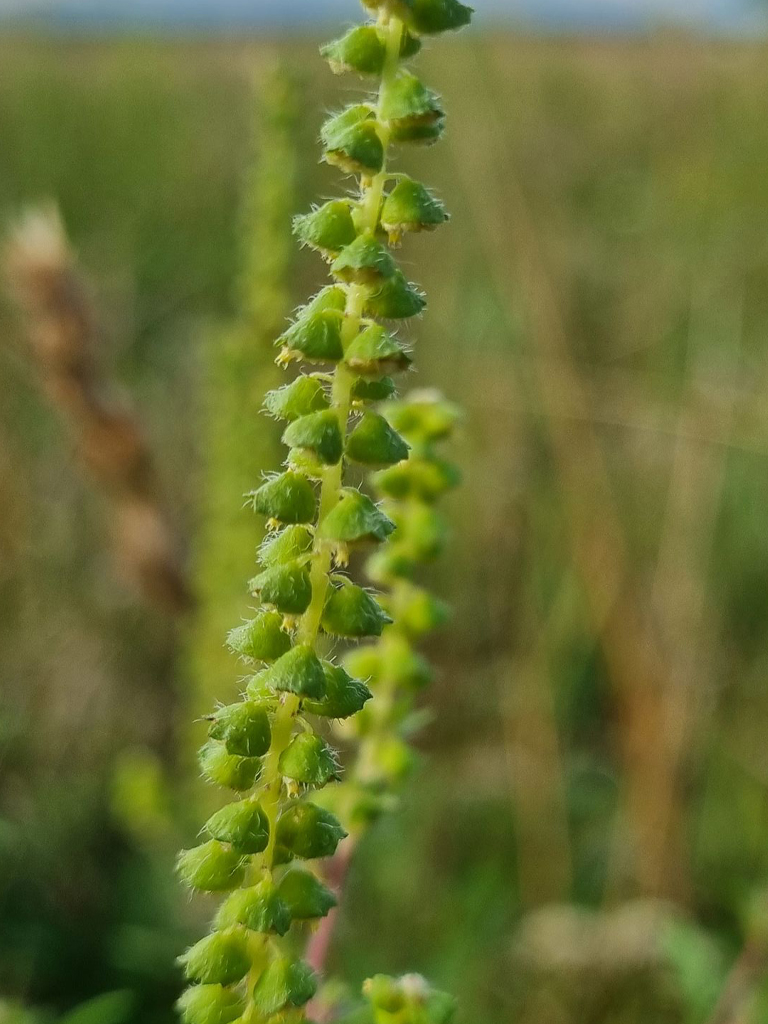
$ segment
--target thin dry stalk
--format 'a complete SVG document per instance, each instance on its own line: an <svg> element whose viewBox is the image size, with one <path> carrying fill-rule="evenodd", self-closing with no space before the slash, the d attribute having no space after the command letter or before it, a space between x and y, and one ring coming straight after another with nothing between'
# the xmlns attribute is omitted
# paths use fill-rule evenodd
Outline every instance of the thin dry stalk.
<svg viewBox="0 0 768 1024"><path fill-rule="evenodd" d="M29 341L45 394L66 424L79 461L107 499L115 553L125 575L131 579L145 598L173 616L189 610L191 597L174 530L159 502L157 481L151 454L134 414L116 396L98 361L99 335L92 300L67 239L63 224L55 207L30 210L9 233L4 260L11 292L25 314Z"/></svg>

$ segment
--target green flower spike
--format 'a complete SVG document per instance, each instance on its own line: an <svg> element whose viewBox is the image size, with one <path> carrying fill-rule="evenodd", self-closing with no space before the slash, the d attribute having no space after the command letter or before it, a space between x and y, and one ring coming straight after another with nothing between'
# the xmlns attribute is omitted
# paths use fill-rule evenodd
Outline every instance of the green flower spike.
<svg viewBox="0 0 768 1024"><path fill-rule="evenodd" d="M204 778L230 792L228 801L204 825L205 842L180 854L177 871L187 885L198 891L224 894L209 934L180 958L191 985L177 1004L186 1024L303 1024L318 978L297 954L301 922L314 922L331 912L337 900L316 874L296 864L333 856L346 836L392 808L415 759L410 747L417 691L433 678L432 669L414 646L416 640L445 621L446 607L411 580L443 548L445 529L435 503L457 480L456 470L436 450L455 426L454 408L426 393L397 402L394 376L410 367L410 352L378 321L411 319L425 310L425 297L400 271L390 250L406 233L431 230L448 219L445 209L424 185L389 170L392 145L399 141L434 141L443 132L444 114L439 97L402 65L422 47L418 36L462 26L470 13L458 0L364 0L375 21L353 29L322 49L333 71L380 77L377 95L329 117L320 129L325 161L359 178L349 196L329 200L293 220L296 238L331 262L331 282L301 307L278 339L277 365L301 362L303 373L265 396L265 412L284 423L285 471L268 477L248 497L248 504L267 521L268 535L256 553L258 566L249 588L259 607L226 637L230 651L250 667L243 696L206 717L209 736L198 754ZM415 976L395 980L378 977L368 984L369 1007L361 1018L372 1024L447 1024L450 1005ZM340 574L350 549L360 544L373 547L365 571L388 590L379 595ZM342 772L329 737L340 719L346 738L359 741L359 761ZM378 467L368 480L373 495L349 486L349 466ZM343 666L326 657L332 643L367 639L369 644L345 651Z"/></svg>

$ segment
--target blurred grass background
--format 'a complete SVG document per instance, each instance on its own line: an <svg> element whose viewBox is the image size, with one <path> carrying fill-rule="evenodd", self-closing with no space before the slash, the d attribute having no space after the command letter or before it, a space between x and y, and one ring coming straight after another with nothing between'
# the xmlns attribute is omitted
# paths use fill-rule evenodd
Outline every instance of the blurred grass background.
<svg viewBox="0 0 768 1024"><path fill-rule="evenodd" d="M459 452L466 484L451 502L455 540L433 583L455 606L454 623L431 646L441 671L422 769L400 813L379 826L363 847L353 870L333 964L353 984L375 971L419 970L459 995L466 1023L705 1022L731 967L762 925L761 892L768 879L768 528L768 175L768 46L662 34L639 39L543 39L498 35L442 44L423 58L424 75L446 94L451 130L443 147L402 155L400 163L445 195L455 219L444 235L410 240L402 255L432 303L418 330L418 385L436 385L468 410ZM159 812L155 828L130 828L114 799L116 777L142 777L154 794L154 763L174 765L191 688L190 633L142 606L112 570L99 501L77 473L55 415L41 399L20 323L8 304L0 307L0 993L59 1012L109 989L133 990L135 1022L169 1022L177 981L173 959L204 913L178 892L170 870L178 838ZM298 209L339 187L312 144L324 111L338 105L353 87L330 76L309 41L91 40L6 35L0 42L0 217L42 197L55 196L94 287L105 333L104 362L131 393L154 447L169 506L193 549L205 530L205 396L211 385L208 342L241 313L241 204L253 153L255 74L278 61L299 84ZM293 306L321 282L323 268L300 253L285 284ZM651 919L653 954L642 944Z"/></svg>

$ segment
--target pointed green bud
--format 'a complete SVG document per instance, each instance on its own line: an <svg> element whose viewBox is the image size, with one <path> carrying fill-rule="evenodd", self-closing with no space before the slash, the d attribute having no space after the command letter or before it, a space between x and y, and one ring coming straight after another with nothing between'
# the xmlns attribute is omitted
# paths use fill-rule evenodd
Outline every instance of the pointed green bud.
<svg viewBox="0 0 768 1024"><path fill-rule="evenodd" d="M348 835L336 817L323 808L303 800L294 800L289 803L278 820L276 836L278 844L288 858L315 859L333 855L339 842Z"/></svg>
<svg viewBox="0 0 768 1024"><path fill-rule="evenodd" d="M232 1024L244 1011L244 1001L236 992L217 984L197 985L186 990L178 1000L176 1005L184 1024Z"/></svg>
<svg viewBox="0 0 768 1024"><path fill-rule="evenodd" d="M372 480L374 485L383 495L400 500L411 497L430 503L434 502L448 491L457 486L461 478L459 471L454 465L446 461L432 458L426 459L411 456L408 461L388 468L373 475Z"/></svg>
<svg viewBox="0 0 768 1024"><path fill-rule="evenodd" d="M276 691L289 692L315 700L322 699L325 692L325 676L322 665L310 646L304 645L297 645L275 663L265 674L264 683Z"/></svg>
<svg viewBox="0 0 768 1024"><path fill-rule="evenodd" d="M404 179L398 182L383 204L381 215L381 225L396 242L404 232L417 232L433 230L449 220L449 216L443 204L423 185L411 179Z"/></svg>
<svg viewBox="0 0 768 1024"><path fill-rule="evenodd" d="M343 313L346 307L346 293L342 287L337 285L327 285L304 306L299 309L297 319L304 315L322 312L332 312Z"/></svg>
<svg viewBox="0 0 768 1024"><path fill-rule="evenodd" d="M260 563L266 567L272 567L298 559L310 553L313 545L313 532L305 526L298 525L289 527L280 532L267 537L259 548L258 556Z"/></svg>
<svg viewBox="0 0 768 1024"><path fill-rule="evenodd" d="M461 411L458 407L444 399L438 392L426 391L414 391L405 400L389 402L383 411L391 425L410 440L426 443L443 440L451 436L462 415Z"/></svg>
<svg viewBox="0 0 768 1024"><path fill-rule="evenodd" d="M260 805L252 800L243 800L226 805L209 818L204 827L205 831L215 839L231 844L234 850L242 854L258 854L267 848L269 837L269 820Z"/></svg>
<svg viewBox="0 0 768 1024"><path fill-rule="evenodd" d="M346 454L349 459L360 464L372 466L391 466L408 458L409 446L381 415L371 412L366 412L347 439Z"/></svg>
<svg viewBox="0 0 768 1024"><path fill-rule="evenodd" d="M389 250L370 233L366 233L357 237L352 243L342 250L331 266L332 273L346 282L364 285L377 285L396 274L397 266Z"/></svg>
<svg viewBox="0 0 768 1024"><path fill-rule="evenodd" d="M229 754L250 758L263 756L269 749L271 741L271 733L269 717L265 706L253 701L242 701L216 710L208 735L213 739L223 741Z"/></svg>
<svg viewBox="0 0 768 1024"><path fill-rule="evenodd" d="M343 356L341 333L342 318L336 309L307 313L300 316L277 340L276 344L282 344L286 359L301 359L311 362L338 362Z"/></svg>
<svg viewBox="0 0 768 1024"><path fill-rule="evenodd" d="M271 880L265 879L256 885L243 889L236 889L223 903L216 916L216 927L222 929L241 924L251 931L264 934L271 933L283 935L289 930L291 922L291 911Z"/></svg>
<svg viewBox="0 0 768 1024"><path fill-rule="evenodd" d="M325 160L347 173L374 175L380 172L384 161L384 149L379 132L379 128L371 108L365 105L359 105L350 108L331 118L321 128L321 139L326 149Z"/></svg>
<svg viewBox="0 0 768 1024"><path fill-rule="evenodd" d="M283 435L283 443L289 446L312 450L325 465L335 465L341 457L343 450L343 443L338 412L329 409L319 412L311 413L296 420L288 426Z"/></svg>
<svg viewBox="0 0 768 1024"><path fill-rule="evenodd" d="M282 628L282 617L275 612L265 610L258 613L254 618L231 630L227 638L227 645L232 652L249 659L271 662L289 650L291 645L290 636Z"/></svg>
<svg viewBox="0 0 768 1024"><path fill-rule="evenodd" d="M270 1018L290 1006L301 1007L310 1000L317 990L317 977L305 961L294 961L287 958L278 958L270 963L261 974L252 992L252 1000L259 1014L265 1018Z"/></svg>
<svg viewBox="0 0 768 1024"><path fill-rule="evenodd" d="M396 338L389 334L379 324L372 324L355 337L350 344L345 355L345 362L349 369L362 376L375 376L389 372L397 372L405 369L412 363L409 354Z"/></svg>
<svg viewBox="0 0 768 1024"><path fill-rule="evenodd" d="M351 395L353 401L364 402L378 402L391 398L396 392L396 382L390 377L386 376L377 380L357 379L353 385Z"/></svg>
<svg viewBox="0 0 768 1024"><path fill-rule="evenodd" d="M386 319L407 319L422 313L426 306L426 300L423 294L414 286L409 283L399 270L394 276L385 281L381 288L370 296L366 305L366 311L369 315Z"/></svg>
<svg viewBox="0 0 768 1024"><path fill-rule="evenodd" d="M472 16L474 12L472 8L463 4L457 0L408 0L409 9L406 18L409 28L419 34L437 34L445 32L458 30L470 24Z"/></svg>
<svg viewBox="0 0 768 1024"><path fill-rule="evenodd" d="M309 570L306 563L296 561L270 567L249 582L250 593L258 594L264 604L272 605L283 615L302 615L311 602L312 592Z"/></svg>
<svg viewBox="0 0 768 1024"><path fill-rule="evenodd" d="M383 542L395 530L395 524L367 496L354 489L344 488L339 502L326 516L319 528L319 536L324 540L342 544L349 544L367 542Z"/></svg>
<svg viewBox="0 0 768 1024"><path fill-rule="evenodd" d="M283 776L306 785L322 787L332 779L339 779L339 768L334 752L322 738L310 732L305 732L297 735L283 752L279 761L279 769Z"/></svg>
<svg viewBox="0 0 768 1024"><path fill-rule="evenodd" d="M354 241L357 234L350 207L349 200L332 200L304 215L297 216L293 222L293 230L300 242L326 255L334 254Z"/></svg>
<svg viewBox="0 0 768 1024"><path fill-rule="evenodd" d="M258 489L249 495L254 510L267 517L286 524L304 524L313 522L316 510L316 497L314 488L307 479L293 472L289 471L269 479Z"/></svg>
<svg viewBox="0 0 768 1024"><path fill-rule="evenodd" d="M269 413L278 419L293 421L306 415L328 409L330 404L321 383L313 377L301 375L291 383L285 386L267 393L264 404Z"/></svg>
<svg viewBox="0 0 768 1024"><path fill-rule="evenodd" d="M216 932L204 938L189 949L179 958L179 963L183 966L187 979L207 984L231 985L240 981L250 970L251 960L248 954L246 937L242 931L233 931L228 933Z"/></svg>
<svg viewBox="0 0 768 1024"><path fill-rule="evenodd" d="M325 917L337 904L337 900L333 893L311 872L293 868L284 874L278 886L278 893L289 909L293 920L308 920Z"/></svg>
<svg viewBox="0 0 768 1024"><path fill-rule="evenodd" d="M386 53L386 45L381 33L375 25L364 25L352 29L344 36L321 47L321 55L329 62L332 71L336 74L352 71L364 75L380 76L383 72ZM400 54L401 59L407 59L419 52L422 43L407 31L403 31Z"/></svg>
<svg viewBox="0 0 768 1024"><path fill-rule="evenodd" d="M239 885L243 877L243 862L239 854L215 840L211 841L189 850L185 850L180 853L177 863L177 871L182 880L191 888L206 892L222 892L231 890Z"/></svg>
<svg viewBox="0 0 768 1024"><path fill-rule="evenodd" d="M352 677L342 668L326 662L323 665L325 676L326 695L319 701L304 701L304 710L317 716L335 719L346 719L358 713L373 695L368 687L358 679Z"/></svg>
<svg viewBox="0 0 768 1024"><path fill-rule="evenodd" d="M445 112L438 96L424 85L418 77L404 69L386 91L380 115L384 120L393 123L395 127L433 125L444 118Z"/></svg>
<svg viewBox="0 0 768 1024"><path fill-rule="evenodd" d="M392 620L369 592L347 580L343 579L329 588L321 622L323 628L326 633L340 637L359 638L380 636L385 625L390 624Z"/></svg>
<svg viewBox="0 0 768 1024"><path fill-rule="evenodd" d="M308 449L294 448L289 451L285 464L287 468L304 476L311 480L319 482L323 480L327 466L319 458L315 453Z"/></svg>
<svg viewBox="0 0 768 1024"><path fill-rule="evenodd" d="M200 766L205 777L214 784L237 791L245 791L252 787L261 767L260 759L253 757L243 757L229 754L224 744L213 740L206 743L199 751L198 758Z"/></svg>

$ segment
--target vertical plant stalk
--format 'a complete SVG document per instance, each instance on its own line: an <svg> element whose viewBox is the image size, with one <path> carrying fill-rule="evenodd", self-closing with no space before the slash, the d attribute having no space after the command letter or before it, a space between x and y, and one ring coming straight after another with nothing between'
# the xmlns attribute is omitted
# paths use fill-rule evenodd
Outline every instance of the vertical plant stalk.
<svg viewBox="0 0 768 1024"><path fill-rule="evenodd" d="M233 495L245 493L278 456L278 437L259 414L263 393L280 382L271 346L292 305L288 283L293 262L293 246L285 228L295 207L298 174L297 133L299 122L299 98L296 84L275 57L275 62L255 84L254 155L244 186L240 232L243 269L237 285L238 320L210 337L205 347L203 452L205 457L203 514L195 558L195 588L200 606L190 638L190 659L197 690L189 710L191 719L207 712L216 696L221 696L231 673L231 656L221 644L228 627L242 615L246 605L241 581L264 534L261 524L233 501Z"/></svg>
<svg viewBox="0 0 768 1024"><path fill-rule="evenodd" d="M210 714L209 740L199 754L203 773L211 782L241 794L205 822L206 841L179 856L178 870L192 889L229 894L217 912L212 931L181 958L191 984L178 1003L186 1024L254 1024L274 1020L301 1021L317 986L316 974L297 955L291 933L300 923L322 920L337 900L315 874L295 864L331 856L348 833L316 794L340 777L336 754L315 727L315 719L347 720L360 713L372 696L367 684L327 656L329 644L379 637L393 618L371 592L351 582L343 572L353 548L383 544L401 525L368 497L345 483L346 465L399 469L412 488L422 459L409 460L409 444L373 405L395 393L390 372L405 369L412 361L403 343L374 319L407 320L424 310L425 300L398 267L390 250L405 232L434 228L448 219L443 205L422 185L387 168L392 143L435 141L443 133L444 114L438 97L401 64L421 48L419 36L463 26L472 12L454 0L367 0L377 18L323 49L335 70L354 70L380 79L375 101L354 104L324 123L321 134L326 161L359 178L354 195L329 202L294 220L295 235L329 260L333 282L304 306L279 340L278 364L325 364L327 368L304 374L266 396L265 408L287 424L282 439L289 449L286 471L269 478L248 497L255 511L266 517L269 534L258 552L261 570L248 587L261 603L254 618L229 632L229 645L251 668L243 699ZM403 1024L432 1013L435 995L424 984L372 980L368 994L377 1019L394 1002L402 1002Z"/></svg>
<svg viewBox="0 0 768 1024"><path fill-rule="evenodd" d="M147 600L174 616L187 612L193 603L177 535L162 505L151 453L135 415L115 395L115 389L99 365L97 319L89 292L68 242L60 216L55 209L30 210L10 234L5 253L6 270L12 292L26 315L30 345L41 375L42 386L50 402L67 424L78 458L109 502L114 552L124 572Z"/></svg>

